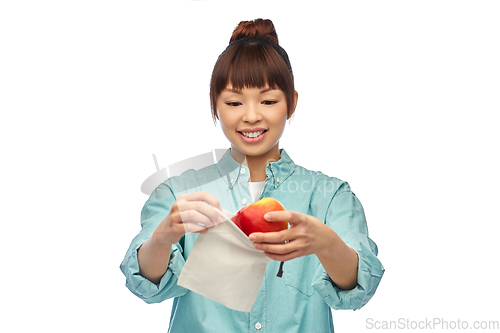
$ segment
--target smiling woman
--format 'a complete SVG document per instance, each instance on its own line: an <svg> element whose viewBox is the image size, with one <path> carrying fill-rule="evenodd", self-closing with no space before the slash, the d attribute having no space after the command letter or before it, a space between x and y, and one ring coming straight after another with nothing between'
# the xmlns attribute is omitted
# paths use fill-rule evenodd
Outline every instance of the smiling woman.
<svg viewBox="0 0 500 333"><path fill-rule="evenodd" d="M149 304L174 298L169 332L246 332L263 329L268 332L333 332L332 309L359 309L372 298L385 271L377 256L377 245L369 238L363 208L346 182L296 165L279 144L286 122L295 112L298 96L295 90L293 73L287 54L279 44L273 23L269 20L259 19L240 23L233 33L228 47L218 58L212 74L210 95L213 120L220 121L221 127L231 146L217 164L196 171L190 170L161 184L152 194L141 213L142 231L133 241L120 267L127 278L127 288ZM253 304L243 307L216 301L186 288L179 273L189 271L186 261L190 256L196 257L193 248L199 233L211 232L209 236L221 229L220 210L236 212L246 204L267 197L279 201L285 209L266 213L261 219L276 223L287 221L291 228L270 232L252 232L247 238L266 260L272 259L265 268L265 274ZM210 260L210 269L218 270L217 263L223 262L234 254L231 249ZM194 279L202 287L217 280L199 273ZM223 285L214 289L226 291L234 298L233 286ZM245 268L252 267L252 261L239 260ZM233 274L228 281L240 279Z"/></svg>

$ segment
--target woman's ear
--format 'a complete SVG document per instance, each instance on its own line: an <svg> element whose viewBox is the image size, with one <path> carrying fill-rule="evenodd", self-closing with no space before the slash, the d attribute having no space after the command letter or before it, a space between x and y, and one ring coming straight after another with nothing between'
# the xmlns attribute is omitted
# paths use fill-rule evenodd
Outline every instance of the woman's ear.
<svg viewBox="0 0 500 333"><path fill-rule="evenodd" d="M291 117L295 111L297 105L298 97L298 92L296 91L294 92L293 109L292 107L291 111L289 115L288 113L287 120L291 118Z"/></svg>

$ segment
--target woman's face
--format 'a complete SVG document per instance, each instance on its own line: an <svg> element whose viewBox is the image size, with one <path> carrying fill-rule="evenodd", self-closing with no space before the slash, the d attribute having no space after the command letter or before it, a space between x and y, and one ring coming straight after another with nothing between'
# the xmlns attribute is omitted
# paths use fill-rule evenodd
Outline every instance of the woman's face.
<svg viewBox="0 0 500 333"><path fill-rule="evenodd" d="M268 159L279 159L279 151L278 142L285 128L286 121L291 115L287 115L287 108L285 95L281 89L271 89L267 87L261 88L244 88L240 90L233 89L230 83L222 92L217 101L217 113L220 120L222 129L225 135L232 144L232 149L236 149L240 153L244 155L248 158L253 157L268 157Z"/></svg>

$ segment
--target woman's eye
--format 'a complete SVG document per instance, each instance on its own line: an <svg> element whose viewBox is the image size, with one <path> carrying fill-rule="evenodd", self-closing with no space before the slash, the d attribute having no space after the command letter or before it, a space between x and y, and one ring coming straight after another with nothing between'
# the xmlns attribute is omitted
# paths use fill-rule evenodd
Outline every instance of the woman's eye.
<svg viewBox="0 0 500 333"><path fill-rule="evenodd" d="M277 101L270 100L266 100L266 101L261 102L266 105L272 105L277 103Z"/></svg>
<svg viewBox="0 0 500 333"><path fill-rule="evenodd" d="M226 105L234 107L238 106L242 103L238 102L227 102Z"/></svg>

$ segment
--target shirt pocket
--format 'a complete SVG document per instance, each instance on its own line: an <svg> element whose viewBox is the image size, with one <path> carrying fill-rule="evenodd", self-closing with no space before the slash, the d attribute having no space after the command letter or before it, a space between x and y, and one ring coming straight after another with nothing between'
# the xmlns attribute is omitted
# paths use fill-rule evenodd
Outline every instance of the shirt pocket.
<svg viewBox="0 0 500 333"><path fill-rule="evenodd" d="M313 295L314 289L312 286L312 278L315 271L313 267L309 267L311 262L307 256L293 259L284 263L283 269L285 274L283 274L285 283L287 286L292 288L309 297Z"/></svg>

